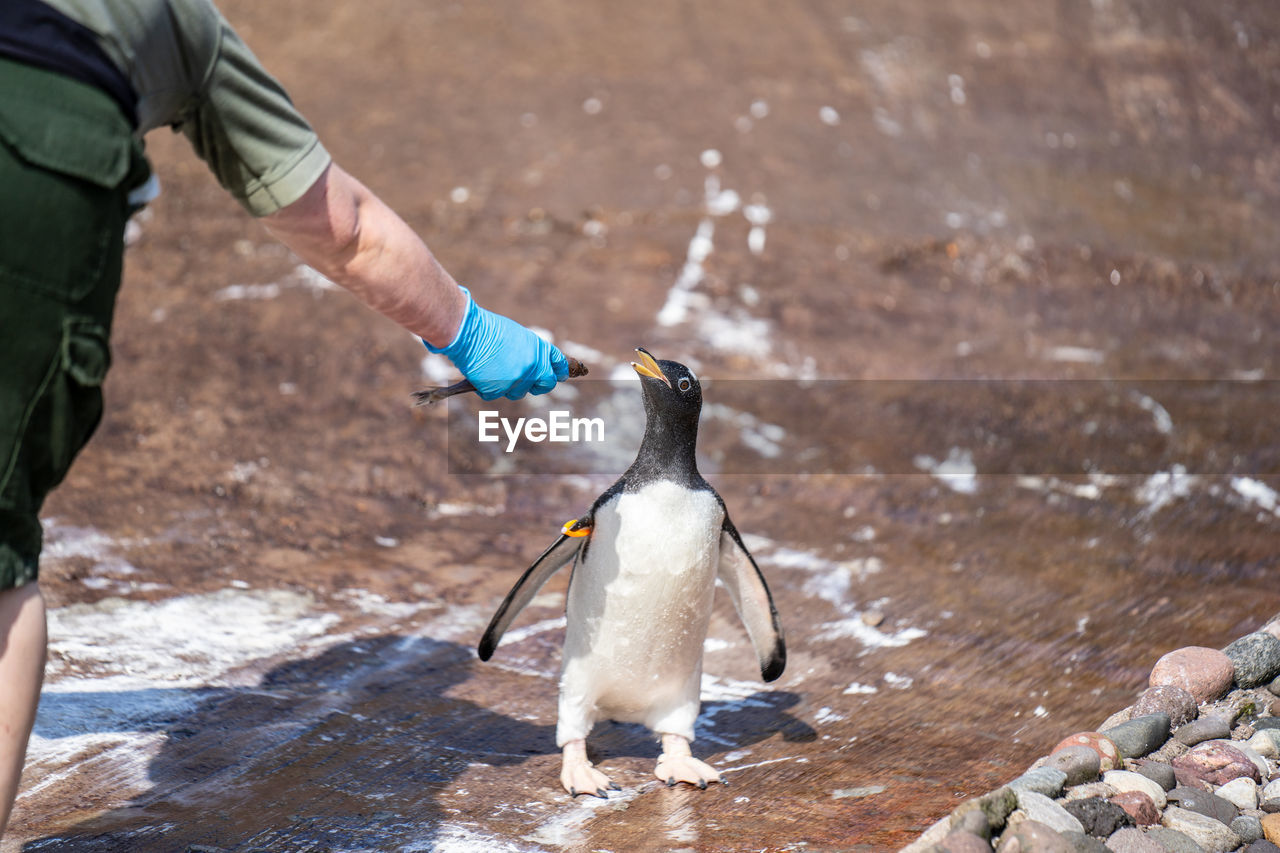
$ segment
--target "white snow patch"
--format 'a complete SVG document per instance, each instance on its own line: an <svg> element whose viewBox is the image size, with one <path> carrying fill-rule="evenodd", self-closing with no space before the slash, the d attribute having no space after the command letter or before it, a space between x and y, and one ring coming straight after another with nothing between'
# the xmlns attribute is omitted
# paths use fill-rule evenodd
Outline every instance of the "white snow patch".
<svg viewBox="0 0 1280 853"><path fill-rule="evenodd" d="M1249 503L1280 517L1280 498L1275 490L1264 483L1254 479L1245 477L1232 477L1231 482L1232 489Z"/></svg>
<svg viewBox="0 0 1280 853"><path fill-rule="evenodd" d="M544 620L522 628L506 632L503 637L503 645L517 643L537 634L565 628L567 624L565 616Z"/></svg>
<svg viewBox="0 0 1280 853"><path fill-rule="evenodd" d="M1105 356L1103 352L1095 349L1076 346L1057 346L1045 351L1044 356L1047 360L1066 363L1099 364L1103 363Z"/></svg>
<svg viewBox="0 0 1280 853"><path fill-rule="evenodd" d="M685 321L693 304L699 302L691 291L702 281L705 274L703 265L713 250L714 223L709 217L699 223L697 230L690 242L685 263L668 293L667 300L657 316L657 322L663 326L673 326Z"/></svg>
<svg viewBox="0 0 1280 853"><path fill-rule="evenodd" d="M835 712L829 707L824 706L817 711L815 715L815 722L822 724L832 722L838 722L847 719L845 715Z"/></svg>
<svg viewBox="0 0 1280 853"><path fill-rule="evenodd" d="M869 695L879 693L878 688L874 686L861 684L857 682L853 682L843 692L844 695Z"/></svg>
<svg viewBox="0 0 1280 853"><path fill-rule="evenodd" d="M919 455L913 460L916 467L929 473L954 491L963 494L973 494L977 492L976 467L973 462L971 450L952 447L946 459L940 462L930 456Z"/></svg>
<svg viewBox="0 0 1280 853"><path fill-rule="evenodd" d="M1188 475L1184 465L1174 465L1169 472L1158 472L1150 476L1135 492L1135 497L1138 501L1147 505L1143 513L1150 515L1155 513L1176 499L1186 498L1190 495L1192 487L1197 484L1199 478L1194 475Z"/></svg>
<svg viewBox="0 0 1280 853"><path fill-rule="evenodd" d="M1152 415L1158 432L1162 434L1171 434L1173 430L1173 421L1167 410L1159 403L1150 397L1135 391L1130 396L1138 406Z"/></svg>
<svg viewBox="0 0 1280 853"><path fill-rule="evenodd" d="M914 680L911 676L901 675L891 672L886 672L883 677L884 681L890 688L903 690L908 689L914 684Z"/></svg>
<svg viewBox="0 0 1280 853"><path fill-rule="evenodd" d="M277 298L281 292L281 285L274 283L266 284L240 284L228 286L217 291L213 294L213 300L218 301L253 300L267 300Z"/></svg>

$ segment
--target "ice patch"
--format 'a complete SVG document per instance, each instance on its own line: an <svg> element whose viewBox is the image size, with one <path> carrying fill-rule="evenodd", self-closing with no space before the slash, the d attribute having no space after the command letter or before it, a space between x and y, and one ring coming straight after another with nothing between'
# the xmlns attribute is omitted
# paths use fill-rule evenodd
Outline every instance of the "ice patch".
<svg viewBox="0 0 1280 853"><path fill-rule="evenodd" d="M524 853L531 848L520 846L510 841L464 826L444 824L427 840L396 847L402 853Z"/></svg>
<svg viewBox="0 0 1280 853"><path fill-rule="evenodd" d="M567 623L564 616L556 618L544 620L519 629L506 632L503 637L502 644L506 645L519 642L538 634L553 630L564 629Z"/></svg>
<svg viewBox="0 0 1280 853"><path fill-rule="evenodd" d="M533 833L523 836L525 840L562 849L584 849L585 840L584 827L601 809L607 809L606 814L612 814L619 807L623 807L639 795L641 789L635 788L611 793L608 799L593 797L575 798L568 810L537 827Z"/></svg>
<svg viewBox="0 0 1280 853"><path fill-rule="evenodd" d="M886 632L866 624L858 614L852 617L822 624L820 633L815 636L816 641L827 641L841 639L855 639L869 649L901 647L917 639L927 636L927 632L911 626L895 632Z"/></svg>
<svg viewBox="0 0 1280 853"><path fill-rule="evenodd" d="M940 462L928 455L917 455L913 461L916 467L929 473L957 493L966 494L973 494L977 492L976 467L973 462L971 451L954 447L949 452L947 458Z"/></svg>

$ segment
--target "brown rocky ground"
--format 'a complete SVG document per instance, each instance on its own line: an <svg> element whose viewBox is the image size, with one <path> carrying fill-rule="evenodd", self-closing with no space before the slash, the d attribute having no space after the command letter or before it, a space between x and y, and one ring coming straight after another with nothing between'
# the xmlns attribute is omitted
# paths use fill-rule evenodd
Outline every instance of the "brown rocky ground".
<svg viewBox="0 0 1280 853"><path fill-rule="evenodd" d="M717 604L699 747L734 783L723 790L668 790L647 779L656 750L642 731L606 727L593 748L626 791L610 803L570 801L557 788L553 735L561 577L518 625L531 628L482 666L470 650L513 578L609 478L462 476L449 467L444 411L410 410L407 394L425 384L418 343L342 294L319 287L215 186L181 140L159 132L148 142L164 187L129 255L104 427L48 509L53 546L42 577L55 611L50 680L25 785L4 850L221 850L886 849L900 846L959 801L1008 779L1063 736L1129 703L1158 655L1181 644L1223 645L1280 608L1275 576L1280 468L1266 427L1274 422L1280 314L1280 42L1269 3L835 3L475 4L226 1L226 14L293 94L339 160L399 209L486 305L548 330L604 377L639 344L721 379L770 379L756 409L745 392L733 405L773 424L819 399L818 412L776 434L779 457L738 441L742 421L720 414L706 430L707 470L757 549L789 631L790 668L777 684L760 685L732 611ZM1048 380L1000 410L950 379ZM802 378L912 381L869 410L851 404L870 384L795 384ZM724 192L769 210L762 252L749 248L750 221ZM694 295L684 323L657 321L678 280ZM1089 462L1099 421L1113 466ZM957 450L949 483L921 472ZM705 258L690 244L711 230Z"/></svg>

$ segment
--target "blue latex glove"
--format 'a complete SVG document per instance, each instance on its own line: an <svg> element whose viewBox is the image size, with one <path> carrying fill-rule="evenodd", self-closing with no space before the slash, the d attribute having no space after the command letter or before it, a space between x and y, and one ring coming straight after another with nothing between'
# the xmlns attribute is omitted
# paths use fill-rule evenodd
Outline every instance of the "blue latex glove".
<svg viewBox="0 0 1280 853"><path fill-rule="evenodd" d="M447 356L476 388L480 397L486 401L504 397L517 401L528 393L537 395L547 393L560 381L568 378L568 361L561 351L515 321L479 307L466 288L461 289L467 294L468 302L460 328L453 342L444 348L436 348L424 341L429 351Z"/></svg>

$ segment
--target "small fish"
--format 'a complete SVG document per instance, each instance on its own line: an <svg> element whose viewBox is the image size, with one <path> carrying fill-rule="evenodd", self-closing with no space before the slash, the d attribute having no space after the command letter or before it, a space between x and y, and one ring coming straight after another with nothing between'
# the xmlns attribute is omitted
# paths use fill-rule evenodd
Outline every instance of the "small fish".
<svg viewBox="0 0 1280 853"><path fill-rule="evenodd" d="M465 379L457 383L447 386L440 386L419 391L413 394L417 406L433 404L457 394L472 392L476 390L470 381ZM586 365L576 359L568 357L569 377L575 378L587 375L589 371Z"/></svg>

